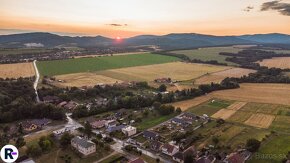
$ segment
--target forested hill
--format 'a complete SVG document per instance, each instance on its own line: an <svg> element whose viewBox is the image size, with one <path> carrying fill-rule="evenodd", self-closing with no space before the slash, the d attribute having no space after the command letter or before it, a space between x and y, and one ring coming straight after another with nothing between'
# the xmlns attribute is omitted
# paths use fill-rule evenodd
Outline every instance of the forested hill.
<svg viewBox="0 0 290 163"><path fill-rule="evenodd" d="M88 37L90 36L78 37L62 36L54 34L48 33L37 32L35 33L29 33L8 35L4 35L0 36L0 48L14 48L25 47L29 44L41 47L50 47L67 46L90 47L117 46L137 46L152 45L157 46L163 49L172 49L193 48L211 46L233 45L240 44L262 44L266 43L279 44L290 44L290 36L285 34L281 34L277 33L269 34L244 35L238 36L220 36L208 35L192 33L174 33L160 36L156 35L142 35L124 39L117 41L114 39L101 36Z"/></svg>

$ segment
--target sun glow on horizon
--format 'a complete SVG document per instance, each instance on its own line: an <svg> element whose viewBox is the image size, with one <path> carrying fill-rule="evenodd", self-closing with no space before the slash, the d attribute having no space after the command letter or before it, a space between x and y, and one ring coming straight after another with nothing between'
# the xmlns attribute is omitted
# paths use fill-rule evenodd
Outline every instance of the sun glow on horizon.
<svg viewBox="0 0 290 163"><path fill-rule="evenodd" d="M80 0L53 0L40 2L39 0L27 0L23 1L15 0L0 0L1 5L0 10L1 17L0 22L0 28L7 33L10 29L12 34L15 30L24 31L37 31L61 33L65 33L79 35L101 35L121 40L123 38L130 37L142 34L155 34L159 35L171 33L197 33L217 35L232 35L262 33L286 33L290 34L290 16L282 15L276 12L266 11L260 11L261 5L268 0L258 0L254 1L250 0L230 0L178 0L137 0L112 0L108 1L92 0L78 1ZM250 5L254 8L249 11L245 11L245 8Z"/></svg>

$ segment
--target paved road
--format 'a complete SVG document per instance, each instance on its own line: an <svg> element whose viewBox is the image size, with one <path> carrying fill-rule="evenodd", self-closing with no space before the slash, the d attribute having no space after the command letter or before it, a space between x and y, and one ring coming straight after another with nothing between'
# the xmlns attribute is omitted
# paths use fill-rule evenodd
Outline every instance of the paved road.
<svg viewBox="0 0 290 163"><path fill-rule="evenodd" d="M36 73L35 77L34 86L33 84L35 91L36 96L36 100L39 104L40 101L37 90L37 86L39 81L40 76L39 73L36 63L36 60L34 60L33 63L35 71L35 75Z"/></svg>

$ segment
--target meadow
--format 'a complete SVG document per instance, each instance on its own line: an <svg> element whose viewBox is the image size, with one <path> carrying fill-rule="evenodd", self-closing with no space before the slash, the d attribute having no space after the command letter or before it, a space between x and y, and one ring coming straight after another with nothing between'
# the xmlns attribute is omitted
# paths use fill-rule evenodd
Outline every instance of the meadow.
<svg viewBox="0 0 290 163"><path fill-rule="evenodd" d="M50 76L66 74L85 72L92 72L104 70L120 68L137 66L157 64L179 61L180 59L175 57L160 55L148 53L131 55L111 56L100 57L88 58L81 58L62 60L49 61L45 61L37 62L38 67L41 75L45 75Z"/></svg>
<svg viewBox="0 0 290 163"><path fill-rule="evenodd" d="M225 52L236 53L244 49L240 48L238 48L233 46L229 46L227 47L214 47L202 48L190 50L184 50L172 51L172 53L181 54L183 54L187 56L191 59L196 59L204 61L216 60L217 61L220 63L226 63L226 64L234 66L238 64L226 61L227 56L219 55L220 52Z"/></svg>
<svg viewBox="0 0 290 163"><path fill-rule="evenodd" d="M284 158L286 158L287 153L290 151L290 145L289 147L290 139L289 135L277 135L272 137L271 136L270 140L264 143L256 154L254 154L253 158L248 162L251 163L281 163Z"/></svg>

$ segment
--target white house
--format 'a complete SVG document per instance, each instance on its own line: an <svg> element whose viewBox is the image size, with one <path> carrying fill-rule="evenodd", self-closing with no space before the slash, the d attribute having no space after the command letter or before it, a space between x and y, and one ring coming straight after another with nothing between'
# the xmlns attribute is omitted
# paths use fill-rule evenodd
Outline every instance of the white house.
<svg viewBox="0 0 290 163"><path fill-rule="evenodd" d="M85 139L78 136L74 137L71 141L71 144L73 148L74 148L85 156L89 155L95 152L96 152L96 147L95 143L94 143L91 141Z"/></svg>
<svg viewBox="0 0 290 163"><path fill-rule="evenodd" d="M131 136L137 133L137 131L136 127L131 126L127 126L124 128L122 128L122 131L125 135L130 136Z"/></svg>

